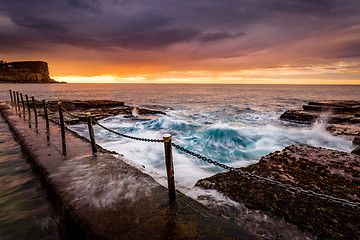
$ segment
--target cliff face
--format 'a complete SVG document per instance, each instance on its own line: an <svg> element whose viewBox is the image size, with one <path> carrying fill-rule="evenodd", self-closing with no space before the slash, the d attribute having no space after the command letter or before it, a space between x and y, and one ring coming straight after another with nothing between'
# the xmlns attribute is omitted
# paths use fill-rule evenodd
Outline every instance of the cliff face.
<svg viewBox="0 0 360 240"><path fill-rule="evenodd" d="M49 73L48 64L42 61L34 61L12 62L7 63L0 60L0 83L55 83L57 82L49 77Z"/></svg>

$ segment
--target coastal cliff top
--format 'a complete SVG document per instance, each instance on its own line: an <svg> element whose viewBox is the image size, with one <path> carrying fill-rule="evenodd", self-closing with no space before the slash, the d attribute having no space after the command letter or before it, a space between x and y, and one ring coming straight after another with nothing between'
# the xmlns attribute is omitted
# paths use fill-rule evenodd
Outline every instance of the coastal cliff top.
<svg viewBox="0 0 360 240"><path fill-rule="evenodd" d="M50 78L49 73L48 63L44 61L26 61L6 62L0 59L0 83L60 83Z"/></svg>

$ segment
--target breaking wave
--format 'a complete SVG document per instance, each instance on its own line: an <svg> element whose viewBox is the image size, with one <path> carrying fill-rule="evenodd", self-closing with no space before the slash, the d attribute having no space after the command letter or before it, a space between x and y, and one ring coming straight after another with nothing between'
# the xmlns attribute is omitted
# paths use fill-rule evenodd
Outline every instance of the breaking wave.
<svg viewBox="0 0 360 240"><path fill-rule="evenodd" d="M241 167L258 162L262 156L275 151L281 150L287 146L300 144L333 149L350 152L353 147L350 141L342 138L333 136L325 130L324 123L319 122L309 127L284 126L273 122L274 114L255 113L250 117L246 114L244 122L234 121L233 117L224 118L216 122L215 117L206 112L190 114L185 111L172 111L170 114L152 119L126 119L122 117L115 117L102 120L103 125L120 132L138 137L153 138L161 139L163 134L170 132L173 136L173 142L200 154L234 167ZM105 148L122 153L125 157L134 161L150 170L165 176L164 150L162 144L136 141L118 136L96 127L95 132L97 142ZM178 182L186 186L192 186L197 180L214 174L223 170L184 153L174 150L174 160L175 176ZM87 137L87 129L85 125L77 125L72 128Z"/></svg>

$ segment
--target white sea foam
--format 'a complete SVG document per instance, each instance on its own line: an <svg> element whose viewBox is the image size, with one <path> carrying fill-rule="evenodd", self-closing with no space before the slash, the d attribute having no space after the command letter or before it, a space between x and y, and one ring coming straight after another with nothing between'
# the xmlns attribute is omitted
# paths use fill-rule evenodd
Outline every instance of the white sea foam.
<svg viewBox="0 0 360 240"><path fill-rule="evenodd" d="M66 160L56 173L52 174L51 177L63 182L62 187L65 193L74 195L72 202L99 208L110 208L114 207L114 203L124 202L128 205L133 203L138 199L146 197L154 185L143 178L138 178L131 174L127 174L126 171L121 171L121 167L112 159L107 158L103 159L100 153L96 156L90 155Z"/></svg>
<svg viewBox="0 0 360 240"><path fill-rule="evenodd" d="M248 120L241 119L249 124L246 125L242 122L231 122L238 117L228 116L220 121L212 118L208 113L190 113L184 110L179 111L171 111L172 115L162 116L156 119L142 121L135 119L125 119L121 117L113 117L101 121L104 125L116 131L138 137L161 139L164 133L173 133L173 142L214 160L216 160L234 167L242 167L258 162L263 155L280 150L289 145L300 144L329 148L349 152L353 149L351 141L342 138L333 136L325 130L324 123L320 122L308 127L284 126L274 121L274 114L266 114L257 112ZM145 166L149 170L165 176L164 149L163 144L148 142L141 142L118 136L96 126L95 133L97 142L105 148L122 153L125 157ZM197 180L224 170L184 153L174 149L174 165L176 181L186 186L193 186ZM86 125L77 125L72 128L87 137ZM254 120L258 116L260 120L254 124Z"/></svg>

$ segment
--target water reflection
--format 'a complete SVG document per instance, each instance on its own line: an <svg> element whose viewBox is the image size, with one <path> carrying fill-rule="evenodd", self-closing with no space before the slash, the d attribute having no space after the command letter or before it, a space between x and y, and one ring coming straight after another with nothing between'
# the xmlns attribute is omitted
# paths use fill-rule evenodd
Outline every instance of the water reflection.
<svg viewBox="0 0 360 240"><path fill-rule="evenodd" d="M30 167L18 144L15 140L6 123L0 115L0 200L0 240L35 239L68 239L64 226L57 216L54 213L50 204L47 199L47 195L36 176Z"/></svg>

